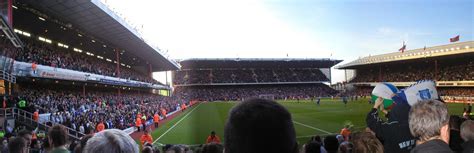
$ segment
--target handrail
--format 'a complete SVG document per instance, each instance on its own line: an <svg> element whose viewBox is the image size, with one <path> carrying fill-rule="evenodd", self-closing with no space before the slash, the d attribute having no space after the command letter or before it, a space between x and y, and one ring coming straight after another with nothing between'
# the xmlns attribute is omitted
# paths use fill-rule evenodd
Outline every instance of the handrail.
<svg viewBox="0 0 474 153"><path fill-rule="evenodd" d="M3 70L0 70L0 78L4 80L8 81L12 83L16 83L16 77L13 75Z"/></svg>
<svg viewBox="0 0 474 153"><path fill-rule="evenodd" d="M27 124L38 127L39 129L43 129L46 131L48 131L51 126L47 125L44 123L40 123L33 120L33 114L29 112L16 108L7 108L3 109L0 109L0 113L1 112L0 116L4 116L7 117L12 116L18 121L22 123ZM68 131L68 136L74 140L78 140L85 135L85 134L68 127L65 126L65 127Z"/></svg>

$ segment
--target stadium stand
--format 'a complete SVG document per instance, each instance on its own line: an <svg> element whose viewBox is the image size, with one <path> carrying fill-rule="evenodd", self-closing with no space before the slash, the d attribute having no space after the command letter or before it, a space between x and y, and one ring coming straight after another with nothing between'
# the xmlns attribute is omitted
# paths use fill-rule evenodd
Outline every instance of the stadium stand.
<svg viewBox="0 0 474 153"><path fill-rule="evenodd" d="M276 83L299 82L325 82L329 81L328 63L335 65L341 61L336 60L320 59L295 59L291 60L281 59L189 59L180 62L183 67L182 71L176 71L173 78L175 85L204 84L210 84L231 83L235 84L248 83ZM204 65L197 67L193 65ZM211 65L213 65L220 65L217 67Z"/></svg>
<svg viewBox="0 0 474 153"><path fill-rule="evenodd" d="M369 93L365 91L375 86L376 82L389 82L399 87L405 87L416 81L423 80L436 80L438 89L443 97L449 102L458 102L462 103L467 102L474 102L474 70L474 41L462 42L405 51L404 53L398 52L372 56L361 58L343 65L337 66L338 69L346 70L346 76L353 76L345 79L348 81L333 87L344 87L351 91L344 91L348 93L358 94Z"/></svg>
<svg viewBox="0 0 474 153"><path fill-rule="evenodd" d="M419 80L428 79L443 81L469 81L474 80L474 74L472 70L474 66L472 59L474 56L472 49L474 45L473 41L431 47L424 49L420 49L410 50L404 53L392 53L380 55L365 57L337 67L341 69L358 71L362 73L356 73L354 79L348 78L351 82L370 82L379 81L402 82L411 82Z"/></svg>
<svg viewBox="0 0 474 153"><path fill-rule="evenodd" d="M252 69L248 70L238 69L231 69L229 70L207 70L185 71L179 71L175 73L177 80L174 81L175 84L195 84L218 83L261 83L284 82L314 82L329 81L322 72L318 69Z"/></svg>
<svg viewBox="0 0 474 153"><path fill-rule="evenodd" d="M76 143L79 139L87 134L107 129L116 128L128 134L135 132L135 121L140 115L143 120L143 126L148 126L155 113L165 118L166 112L171 113L175 111L184 103L188 103L188 100L159 95L160 91L171 90L169 86L162 84L151 78L151 73L155 71L165 71L179 69L179 65L173 60L169 59L163 55L159 49L152 47L142 40L136 31L119 18L100 1L40 1L20 0L7 5L11 10L10 14L16 21L6 27L11 28L11 34L0 36L0 67L1 85L0 92L4 99L0 114L0 130L2 141L2 152L8 151L7 145L11 137L19 136L25 129L33 132L33 140L28 142L28 148L33 152L43 152L53 148L64 149L64 146L69 146L68 150L73 150ZM51 147L48 142L48 137L52 136L48 131L60 125L65 125L59 132L62 138L66 132L69 137L68 141L60 140ZM74 10L82 12L71 15L69 12ZM6 16L2 16L2 25Z"/></svg>
<svg viewBox="0 0 474 153"><path fill-rule="evenodd" d="M287 100L294 99L311 99L317 97L329 97L335 95L337 92L331 88L326 85L322 84L293 84L273 85L245 85L223 86L189 86L185 87L183 86L176 87L174 92L176 97L185 97L188 99L203 101L239 101L244 98L257 97L268 96L264 98Z"/></svg>
<svg viewBox="0 0 474 153"><path fill-rule="evenodd" d="M11 46L4 42L2 46L2 51L1 55L8 57L13 58L17 61L32 63L49 66L55 68L61 68L73 70L98 74L107 76L124 78L126 79L159 84L159 82L148 77L145 77L146 75L127 67L123 67L121 71L119 76L115 70L115 65L109 62L101 61L100 59L93 56L77 53L79 52L69 52L65 49L61 47L54 46L46 44L35 43L33 39L24 39L26 43L26 48L23 50L15 49Z"/></svg>
<svg viewBox="0 0 474 153"><path fill-rule="evenodd" d="M340 62L339 60L319 59L190 59L181 61L182 70L173 73L173 78L175 85L174 95L181 97L185 97L188 99L208 101L231 100L242 100L243 98L258 97L264 97L274 99L309 99L317 97L329 97L336 94L335 90L322 83L330 81L330 67Z"/></svg>

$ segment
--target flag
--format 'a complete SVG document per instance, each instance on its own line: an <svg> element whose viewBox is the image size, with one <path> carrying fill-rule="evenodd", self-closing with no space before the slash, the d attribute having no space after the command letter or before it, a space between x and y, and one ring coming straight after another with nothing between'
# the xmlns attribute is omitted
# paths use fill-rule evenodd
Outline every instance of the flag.
<svg viewBox="0 0 474 153"><path fill-rule="evenodd" d="M398 50L401 51L403 53L405 51L406 47L405 41L404 43L403 41L403 46Z"/></svg>
<svg viewBox="0 0 474 153"><path fill-rule="evenodd" d="M459 41L460 37L460 35L458 35L452 38L450 38L450 42L455 42Z"/></svg>

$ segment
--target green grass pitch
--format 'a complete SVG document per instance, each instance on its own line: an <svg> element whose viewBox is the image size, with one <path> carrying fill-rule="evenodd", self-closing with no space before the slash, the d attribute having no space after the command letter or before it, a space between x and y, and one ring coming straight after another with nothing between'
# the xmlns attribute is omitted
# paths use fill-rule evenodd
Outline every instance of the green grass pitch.
<svg viewBox="0 0 474 153"><path fill-rule="evenodd" d="M278 101L283 105L291 112L299 145L307 142L312 135L325 135L333 133L338 133L346 122L351 122L354 126L353 131L357 131L365 128L365 116L373 105L367 103L367 99L349 102L345 108L340 100L323 99L320 106L316 106L315 102L307 101L296 102L294 101ZM198 104L175 117L175 118L162 125L156 130L151 133L155 141L154 145L173 144L186 144L190 145L197 144L203 144L210 132L214 130L223 142L224 131L224 127L229 110L237 103L233 102L207 102ZM463 104L449 104L450 114L462 115Z"/></svg>

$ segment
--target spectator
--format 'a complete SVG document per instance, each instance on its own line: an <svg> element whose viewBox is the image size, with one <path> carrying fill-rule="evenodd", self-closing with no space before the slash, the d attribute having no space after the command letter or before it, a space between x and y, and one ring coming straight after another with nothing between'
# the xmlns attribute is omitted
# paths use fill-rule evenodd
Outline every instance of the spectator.
<svg viewBox="0 0 474 153"><path fill-rule="evenodd" d="M345 141L348 141L349 137L351 133L350 126L349 124L346 124L343 129L342 128L340 133L343 137Z"/></svg>
<svg viewBox="0 0 474 153"><path fill-rule="evenodd" d="M319 143L315 141L312 141L307 143L302 146L302 150L301 153L323 153L321 147L322 149L322 145Z"/></svg>
<svg viewBox="0 0 474 153"><path fill-rule="evenodd" d="M353 148L352 144L346 141L344 141L344 142L340 144L338 149L338 153L352 153L352 146Z"/></svg>
<svg viewBox="0 0 474 153"><path fill-rule="evenodd" d="M25 139L21 137L15 137L8 143L8 147L9 153L28 153L29 151L27 145L27 143Z"/></svg>
<svg viewBox="0 0 474 153"><path fill-rule="evenodd" d="M2 147L1 150L2 148L1 152L4 153L9 153L8 148L8 142L9 144L8 139L3 139L2 143Z"/></svg>
<svg viewBox="0 0 474 153"><path fill-rule="evenodd" d="M172 146L165 151L165 153L185 153L186 149L184 146L176 145L174 145Z"/></svg>
<svg viewBox="0 0 474 153"><path fill-rule="evenodd" d="M224 148L221 144L217 143L214 143L210 142L212 143L208 143L204 145L203 145L201 153L223 153Z"/></svg>
<svg viewBox="0 0 474 153"><path fill-rule="evenodd" d="M462 122L461 129L461 136L465 142L462 144L463 152L464 153L473 153L474 151L474 121L472 120L468 120L463 123Z"/></svg>
<svg viewBox="0 0 474 153"><path fill-rule="evenodd" d="M24 138L27 144L27 146L30 146L31 145L32 137L32 132L27 130L22 130L18 132L18 136Z"/></svg>
<svg viewBox="0 0 474 153"><path fill-rule="evenodd" d="M336 135L336 139L338 140L338 144L340 144L344 142L345 142L344 136L340 135Z"/></svg>
<svg viewBox="0 0 474 153"><path fill-rule="evenodd" d="M211 133L208 137L206 141L206 143L221 143L220 140L220 138L216 135L215 131L211 131Z"/></svg>
<svg viewBox="0 0 474 153"><path fill-rule="evenodd" d="M449 145L452 151L453 150L455 152L461 152L462 150L462 146L460 145L464 142L460 135L460 126L462 122L461 119L462 121L461 117L455 115L451 115L449 119L450 134L450 138Z"/></svg>
<svg viewBox="0 0 474 153"><path fill-rule="evenodd" d="M388 121L384 122L379 116L378 111L383 102L383 98L378 98L375 103L371 111L367 115L366 119L367 125L370 129L370 130L374 132L376 136L380 140L384 142L384 153L408 153L415 145L415 138L411 135L409 126L408 121L408 115L410 107L407 103L399 102L398 98L394 97L395 102L397 103L388 114Z"/></svg>
<svg viewBox="0 0 474 153"><path fill-rule="evenodd" d="M81 138L79 144L75 147L74 152L75 153L82 153L85 146L86 146L87 142L90 138L92 138L93 135L89 134L90 135L86 135Z"/></svg>
<svg viewBox="0 0 474 153"><path fill-rule="evenodd" d="M383 153L383 146L379 140L373 134L369 132L359 132L352 134L351 141L353 145L352 151L354 152L352 153Z"/></svg>
<svg viewBox="0 0 474 153"><path fill-rule="evenodd" d="M324 138L324 146L325 150L329 153L337 153L339 147L339 143L336 137L336 135L329 135Z"/></svg>
<svg viewBox="0 0 474 153"><path fill-rule="evenodd" d="M413 105L409 113L409 123L410 131L413 136L417 138L417 146L410 152L415 153L424 153L422 152L431 153L445 153L452 152L448 145L449 141L449 117L448 110L446 104L436 100L428 100L419 102Z"/></svg>
<svg viewBox="0 0 474 153"><path fill-rule="evenodd" d="M226 141L224 149L226 153L259 153L263 152L282 153L296 153L298 150L294 128L290 113L281 105L273 101L262 99L251 99L240 103L233 108L231 110L225 126L225 132L224 136Z"/></svg>
<svg viewBox="0 0 474 153"><path fill-rule="evenodd" d="M97 126L96 129L97 132L103 131L105 129L105 125L104 124L102 121L100 121Z"/></svg>
<svg viewBox="0 0 474 153"><path fill-rule="evenodd" d="M154 153L154 152L153 148L148 146L144 146L141 152L144 153Z"/></svg>
<svg viewBox="0 0 474 153"><path fill-rule="evenodd" d="M313 141L315 141L321 144L322 144L322 141L320 136L318 135L311 137L310 142Z"/></svg>
<svg viewBox="0 0 474 153"><path fill-rule="evenodd" d="M38 122L39 118L39 113L37 109L33 114L33 120L36 122Z"/></svg>
<svg viewBox="0 0 474 153"><path fill-rule="evenodd" d="M66 149L66 145L68 140L68 136L67 129L62 125L55 125L49 130L48 135L49 145L50 143L52 148L50 152L51 153L69 153L69 150Z"/></svg>
<svg viewBox="0 0 474 153"><path fill-rule="evenodd" d="M94 136L88 140L86 145L82 152L86 153L138 153L139 149L137 143L126 133L121 130L115 129L108 129L97 133Z"/></svg>

